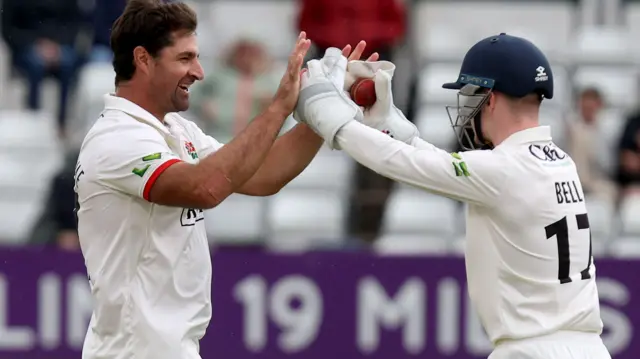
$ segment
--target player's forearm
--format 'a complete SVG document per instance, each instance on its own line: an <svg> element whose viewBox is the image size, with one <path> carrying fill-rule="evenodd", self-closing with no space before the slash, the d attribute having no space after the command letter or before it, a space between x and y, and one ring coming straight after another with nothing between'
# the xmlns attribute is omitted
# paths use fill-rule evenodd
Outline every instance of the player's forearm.
<svg viewBox="0 0 640 359"><path fill-rule="evenodd" d="M429 177L428 168L423 162L427 161L429 156L425 156L426 151L396 140L381 132L354 121L352 121L340 129L336 135L336 139L339 146L354 159L361 164L386 177L423 188Z"/></svg>
<svg viewBox="0 0 640 359"><path fill-rule="evenodd" d="M212 205L216 205L243 186L255 173L260 167L265 159L278 135L281 128L289 114L285 113L275 106L271 106L251 122L241 133L215 153L203 159L197 166L204 195L209 196Z"/></svg>
<svg viewBox="0 0 640 359"><path fill-rule="evenodd" d="M298 124L291 130L276 140L274 144L271 148L266 158L258 170L238 191L239 193L256 196L268 196L276 193L303 171L313 159L325 141L305 124Z"/></svg>

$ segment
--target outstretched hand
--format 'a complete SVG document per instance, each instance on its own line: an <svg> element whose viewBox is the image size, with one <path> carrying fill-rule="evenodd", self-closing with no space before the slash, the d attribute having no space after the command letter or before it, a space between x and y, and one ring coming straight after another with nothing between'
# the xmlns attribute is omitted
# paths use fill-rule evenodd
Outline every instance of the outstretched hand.
<svg viewBox="0 0 640 359"><path fill-rule="evenodd" d="M300 75L304 59L310 47L311 42L306 38L306 34L304 31L300 33L295 45L289 57L286 71L281 80L271 105L275 110L287 115L292 113L297 103L300 89Z"/></svg>
<svg viewBox="0 0 640 359"><path fill-rule="evenodd" d="M359 61L366 47L366 42L361 40L351 52L351 45L348 45L343 48L342 53L345 57L348 57L348 62L351 63L354 61ZM344 84L344 90L348 92L350 87L354 84L358 76L354 74L347 71ZM379 60L379 55L377 52L373 52L364 62L375 62ZM373 77L373 73L371 76L364 76L367 77Z"/></svg>
<svg viewBox="0 0 640 359"><path fill-rule="evenodd" d="M351 45L346 45L342 50L343 56L347 57L348 61L359 60L361 57L366 47L366 41L360 41L353 50ZM379 59L379 55L376 51L368 57L366 61L376 61Z"/></svg>

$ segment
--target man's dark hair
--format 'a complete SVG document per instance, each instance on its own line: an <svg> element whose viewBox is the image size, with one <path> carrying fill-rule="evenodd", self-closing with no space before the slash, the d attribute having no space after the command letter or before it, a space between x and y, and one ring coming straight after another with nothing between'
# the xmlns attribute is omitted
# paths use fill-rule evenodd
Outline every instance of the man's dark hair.
<svg viewBox="0 0 640 359"><path fill-rule="evenodd" d="M173 35L177 32L194 33L197 27L197 14L187 5L178 1L154 0L129 0L124 12L113 24L110 41L111 48L114 54L113 65L116 76L115 82L116 86L121 82L130 80L134 76L135 68L133 56L133 50L138 46L144 47L151 56L157 57L162 49L173 44Z"/></svg>

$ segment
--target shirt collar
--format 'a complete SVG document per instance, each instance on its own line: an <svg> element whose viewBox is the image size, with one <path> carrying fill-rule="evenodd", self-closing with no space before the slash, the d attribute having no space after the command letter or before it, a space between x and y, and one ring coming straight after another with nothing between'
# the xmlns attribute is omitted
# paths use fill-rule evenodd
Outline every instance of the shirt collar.
<svg viewBox="0 0 640 359"><path fill-rule="evenodd" d="M136 104L124 98L116 96L112 94L104 94L105 110L115 110L123 112L129 115L139 121L147 124L168 135L170 134L169 128L149 112Z"/></svg>
<svg viewBox="0 0 640 359"><path fill-rule="evenodd" d="M502 142L499 146L507 145L507 146L524 144L526 143L535 142L550 141L552 140L550 126L539 126L519 131L514 133Z"/></svg>

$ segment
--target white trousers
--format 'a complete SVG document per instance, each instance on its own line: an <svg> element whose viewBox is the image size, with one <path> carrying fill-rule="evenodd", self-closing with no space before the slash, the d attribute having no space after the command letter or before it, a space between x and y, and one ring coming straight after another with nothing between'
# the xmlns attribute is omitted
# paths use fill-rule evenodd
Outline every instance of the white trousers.
<svg viewBox="0 0 640 359"><path fill-rule="evenodd" d="M489 359L611 359L611 356L604 345L600 336L594 333L570 332L558 332L547 336L518 340L510 340L499 343L489 357Z"/></svg>

